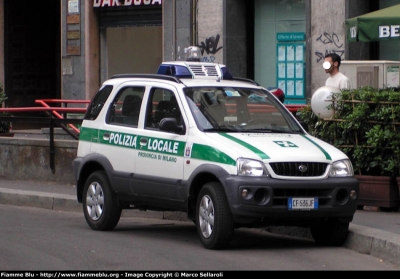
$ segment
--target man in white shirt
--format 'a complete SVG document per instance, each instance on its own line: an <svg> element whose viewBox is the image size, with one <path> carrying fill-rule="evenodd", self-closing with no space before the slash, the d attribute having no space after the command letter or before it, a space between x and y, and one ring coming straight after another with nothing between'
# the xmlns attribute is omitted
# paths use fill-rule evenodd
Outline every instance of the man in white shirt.
<svg viewBox="0 0 400 279"><path fill-rule="evenodd" d="M323 65L325 72L330 74L330 76L326 81L325 86L330 86L338 88L341 90L344 89L350 89L350 80L343 74L339 71L339 68L341 63L341 59L339 55L335 53L330 53L325 56L325 59Z"/></svg>

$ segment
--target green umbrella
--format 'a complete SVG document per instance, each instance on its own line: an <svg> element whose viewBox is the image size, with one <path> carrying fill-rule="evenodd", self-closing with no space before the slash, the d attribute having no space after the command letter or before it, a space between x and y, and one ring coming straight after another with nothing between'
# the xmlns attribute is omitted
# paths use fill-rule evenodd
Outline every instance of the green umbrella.
<svg viewBox="0 0 400 279"><path fill-rule="evenodd" d="M386 8L352 18L345 20L346 26L346 35L349 42L359 41L364 42L378 41L389 40L400 40L400 4Z"/></svg>

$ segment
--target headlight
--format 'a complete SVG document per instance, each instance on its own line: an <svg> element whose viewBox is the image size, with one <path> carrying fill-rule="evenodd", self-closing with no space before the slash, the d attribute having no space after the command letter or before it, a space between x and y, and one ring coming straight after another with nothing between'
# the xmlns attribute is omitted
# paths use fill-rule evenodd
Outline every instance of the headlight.
<svg viewBox="0 0 400 279"><path fill-rule="evenodd" d="M337 161L333 163L331 168L329 176L332 177L340 177L353 176L354 174L353 168L351 163L350 160L346 159L346 160Z"/></svg>
<svg viewBox="0 0 400 279"><path fill-rule="evenodd" d="M265 170L264 164L260 161L253 160L241 158L237 160L237 165L238 175L251 176L261 176L266 175L268 174L266 168Z"/></svg>

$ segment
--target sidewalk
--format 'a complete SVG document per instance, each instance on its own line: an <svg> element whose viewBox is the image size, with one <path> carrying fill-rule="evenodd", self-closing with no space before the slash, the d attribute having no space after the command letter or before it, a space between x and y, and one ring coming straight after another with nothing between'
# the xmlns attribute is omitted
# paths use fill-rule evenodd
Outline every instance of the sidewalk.
<svg viewBox="0 0 400 279"><path fill-rule="evenodd" d="M350 223L350 232L344 247L351 249L363 254L368 254L383 260L400 266L400 211L392 212L387 212L372 210L357 210L353 222ZM82 212L82 204L79 204L76 199L76 189L74 185L63 184L51 182L16 180L7 180L0 177L0 204L7 204L37 207L53 210L57 210ZM184 221L186 215L177 213L158 212L152 211L124 210L121 216L129 216L162 219L168 219ZM310 234L308 230L300 228L280 227L269 227L265 230L272 233L294 236L297 237L310 238Z"/></svg>

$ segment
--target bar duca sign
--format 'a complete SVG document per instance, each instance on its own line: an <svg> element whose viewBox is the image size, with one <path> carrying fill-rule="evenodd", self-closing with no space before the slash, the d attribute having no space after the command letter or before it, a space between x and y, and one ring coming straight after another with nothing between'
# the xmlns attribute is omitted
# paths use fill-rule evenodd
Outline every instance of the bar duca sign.
<svg viewBox="0 0 400 279"><path fill-rule="evenodd" d="M160 5L162 4L162 0L94 0L93 5L93 7L97 8L106 7L125 6L133 6L152 5Z"/></svg>

